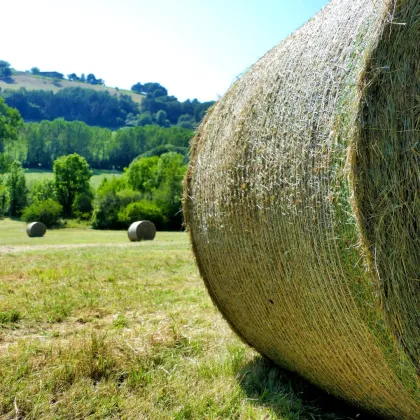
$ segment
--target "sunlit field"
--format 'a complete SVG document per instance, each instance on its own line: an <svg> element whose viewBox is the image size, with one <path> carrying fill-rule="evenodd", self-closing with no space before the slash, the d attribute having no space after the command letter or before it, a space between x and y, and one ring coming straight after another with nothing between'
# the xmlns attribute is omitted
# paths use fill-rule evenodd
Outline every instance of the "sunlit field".
<svg viewBox="0 0 420 420"><path fill-rule="evenodd" d="M293 375L287 373L260 357L236 337L211 302L196 269L186 233L158 232L154 242L129 243L125 231L96 231L88 229L48 230L44 238L27 238L24 223L6 219L0 222L0 418L38 419L43 418L208 419L368 419L365 415L329 397Z"/></svg>
<svg viewBox="0 0 420 420"><path fill-rule="evenodd" d="M25 172L26 181L29 189L33 183L37 181L42 181L46 179L50 179L52 180L54 176L52 171L33 169L26 169ZM115 176L120 176L121 172L110 170L93 170L93 174L90 180L90 183L93 188L97 188L105 177L109 178Z"/></svg>

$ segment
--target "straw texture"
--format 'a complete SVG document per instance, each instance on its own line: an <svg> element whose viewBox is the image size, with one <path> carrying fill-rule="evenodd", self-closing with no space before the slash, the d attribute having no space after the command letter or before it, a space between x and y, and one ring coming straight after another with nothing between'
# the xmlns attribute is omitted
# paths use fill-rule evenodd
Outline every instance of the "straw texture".
<svg viewBox="0 0 420 420"><path fill-rule="evenodd" d="M327 7L295 33L269 52L238 80L227 93L208 113L193 142L190 166L185 179L184 212L198 266L212 299L235 331L251 346L286 368L296 371L333 394L385 417L399 419L420 419L420 7L419 0L333 0Z"/></svg>
<svg viewBox="0 0 420 420"><path fill-rule="evenodd" d="M45 225L41 222L33 222L29 224L28 223L26 230L28 236L31 237L43 237L45 234L47 229Z"/></svg>
<svg viewBox="0 0 420 420"><path fill-rule="evenodd" d="M153 240L156 234L156 230L155 226L152 222L148 221L138 221L131 224L128 230L128 236L130 241Z"/></svg>

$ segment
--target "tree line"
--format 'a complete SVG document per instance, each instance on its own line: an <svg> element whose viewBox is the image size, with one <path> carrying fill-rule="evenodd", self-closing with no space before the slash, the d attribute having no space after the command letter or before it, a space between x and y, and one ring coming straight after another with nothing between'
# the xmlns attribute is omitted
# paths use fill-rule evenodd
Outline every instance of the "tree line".
<svg viewBox="0 0 420 420"><path fill-rule="evenodd" d="M20 161L27 168L35 168L52 169L54 161L61 156L76 153L84 157L91 167L97 169L117 169L121 170L129 165L131 161L140 155L151 156L173 151L181 154L186 158L188 153L189 143L195 132L176 126L167 128L151 125L120 129L115 131L105 128L91 126L79 121L68 122L62 119L57 119L53 121L43 121L39 123L29 123L19 126L16 130L13 141L9 141L3 147L0 140L0 153L2 150L9 159Z"/></svg>
<svg viewBox="0 0 420 420"><path fill-rule="evenodd" d="M51 121L60 117L68 121L82 121L89 125L115 129L127 126L142 126L154 124L164 127L177 125L183 128L194 129L199 123L206 112L213 102L200 103L197 99L180 102L176 97L163 94L167 90L157 88L151 93L147 93L140 104L134 101L131 96L126 94L112 95L107 91L99 91L78 87L67 87L56 92L44 90L6 89L0 93L4 98L8 106L16 108L26 122L39 122L43 120Z"/></svg>
<svg viewBox="0 0 420 420"><path fill-rule="evenodd" d="M4 174L0 175L0 217L8 216L21 219L27 222L40 221L50 227L59 226L63 218L85 220L89 221L94 229L127 229L130 224L138 220L151 220L159 230L180 230L183 222L181 210L182 181L186 168L183 156L173 152L169 152L158 156L139 158L134 160L121 176L105 178L97 190L93 189L89 182L92 172L87 160L75 153L57 158L53 164L53 179L40 180L27 187L24 169L17 160L8 163Z"/></svg>

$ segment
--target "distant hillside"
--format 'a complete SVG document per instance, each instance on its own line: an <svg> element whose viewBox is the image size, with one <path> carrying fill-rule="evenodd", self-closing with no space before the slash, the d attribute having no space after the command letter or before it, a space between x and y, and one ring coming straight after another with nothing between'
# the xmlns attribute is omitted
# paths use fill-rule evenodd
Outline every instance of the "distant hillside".
<svg viewBox="0 0 420 420"><path fill-rule="evenodd" d="M24 72L13 69L8 61L0 60L0 95L4 98L7 105L18 110L25 122L40 122L44 120L51 121L61 118L67 121L81 121L91 126L97 126L113 129L154 125L165 127L177 126L189 130L193 130L198 126L208 109L213 105L215 101L200 102L196 99L180 101L174 96L168 94L168 90L158 82L136 83L129 90L107 87L103 79L97 78L91 72L86 76L73 73L66 76L56 71L41 71L36 67Z"/></svg>
<svg viewBox="0 0 420 420"><path fill-rule="evenodd" d="M107 91L112 95L116 95L119 97L121 94L130 96L134 102L140 104L144 96L140 94L127 90L98 85L94 85L87 83L58 79L30 74L25 72L15 72L7 82L0 79L0 87L1 91L8 89L18 90L18 89L23 88L30 90L44 90L56 92L69 87L78 87L86 89L90 89L103 92Z"/></svg>

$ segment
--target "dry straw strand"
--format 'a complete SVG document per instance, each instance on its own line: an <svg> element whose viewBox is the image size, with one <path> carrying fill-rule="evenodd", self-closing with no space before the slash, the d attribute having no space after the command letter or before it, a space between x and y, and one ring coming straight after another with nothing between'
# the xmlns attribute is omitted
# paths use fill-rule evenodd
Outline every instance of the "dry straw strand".
<svg viewBox="0 0 420 420"><path fill-rule="evenodd" d="M190 166L185 178L184 211L198 267L213 300L232 327L249 345L286 368L296 371L333 394L387 418L419 420L420 416L420 5L419 0L334 0L309 22L269 52L238 80L227 93L208 113L193 142Z"/></svg>

